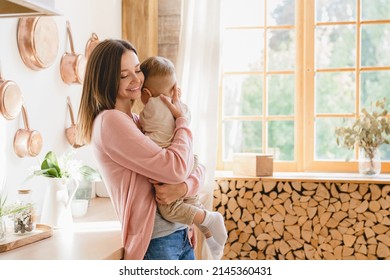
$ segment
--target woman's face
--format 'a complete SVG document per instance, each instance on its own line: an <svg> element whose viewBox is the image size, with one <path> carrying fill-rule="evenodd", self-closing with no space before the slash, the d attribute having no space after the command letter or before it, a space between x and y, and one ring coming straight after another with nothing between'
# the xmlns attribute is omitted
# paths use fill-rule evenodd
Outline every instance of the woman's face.
<svg viewBox="0 0 390 280"><path fill-rule="evenodd" d="M138 57L134 52L129 50L123 53L121 61L121 74L119 88L117 96L117 103L123 101L128 102L130 98L130 100L134 100L140 97L141 93L141 89L144 81L144 75L140 69L140 65Z"/></svg>

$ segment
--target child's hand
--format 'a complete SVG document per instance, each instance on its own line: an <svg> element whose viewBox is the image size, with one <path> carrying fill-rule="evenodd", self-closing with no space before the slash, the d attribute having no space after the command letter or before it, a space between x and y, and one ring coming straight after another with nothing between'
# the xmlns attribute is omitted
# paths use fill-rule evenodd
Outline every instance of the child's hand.
<svg viewBox="0 0 390 280"><path fill-rule="evenodd" d="M181 98L181 89L179 88L177 88L178 97Z"/></svg>
<svg viewBox="0 0 390 280"><path fill-rule="evenodd" d="M179 118L180 117L185 117L185 109L184 109L180 100L181 92L179 88L178 89L176 85L175 84L173 92L172 101L171 101L164 95L160 95L160 97L165 104L167 105L175 119Z"/></svg>

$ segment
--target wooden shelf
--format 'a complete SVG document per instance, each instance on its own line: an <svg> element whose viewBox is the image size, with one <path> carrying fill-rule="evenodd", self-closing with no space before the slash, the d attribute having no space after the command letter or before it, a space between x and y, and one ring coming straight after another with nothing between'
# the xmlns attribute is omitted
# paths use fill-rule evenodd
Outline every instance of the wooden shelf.
<svg viewBox="0 0 390 280"><path fill-rule="evenodd" d="M244 176L240 175L236 175L231 171L215 171L215 180L228 179L253 180L272 181L296 181L319 182L335 182L362 183L385 184L390 184L390 174L382 174L375 176L366 176L356 173L335 173L293 172L274 172L273 176L261 177Z"/></svg>

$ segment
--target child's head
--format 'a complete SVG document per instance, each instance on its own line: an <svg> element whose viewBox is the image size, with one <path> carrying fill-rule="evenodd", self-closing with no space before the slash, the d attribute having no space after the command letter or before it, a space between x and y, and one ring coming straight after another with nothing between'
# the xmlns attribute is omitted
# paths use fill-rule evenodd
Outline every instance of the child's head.
<svg viewBox="0 0 390 280"><path fill-rule="evenodd" d="M145 80L143 86L143 93L149 91L151 96L155 97L163 94L167 96L171 97L173 93L173 89L176 84L176 77L175 70L174 66L172 62L166 58L158 56L154 56L149 58L142 62L140 67L145 77Z"/></svg>

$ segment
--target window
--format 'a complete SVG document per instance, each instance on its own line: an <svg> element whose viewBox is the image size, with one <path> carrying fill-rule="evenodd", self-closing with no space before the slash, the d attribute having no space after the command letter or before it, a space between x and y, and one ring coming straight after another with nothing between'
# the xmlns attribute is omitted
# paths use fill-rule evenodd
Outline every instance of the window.
<svg viewBox="0 0 390 280"><path fill-rule="evenodd" d="M220 91L220 116L218 169L231 169L234 153L265 153L274 155L275 171L356 171L356 161L345 162L346 157L357 158L357 152L337 146L334 131L336 127L354 119L358 116L362 107L369 107L371 103L388 95L386 86L390 80L390 8L390 0L245 0L241 1L226 0L222 1L223 37L222 72ZM382 160L390 160L390 147L383 144L381 148ZM390 164L383 163L382 171L390 171Z"/></svg>

